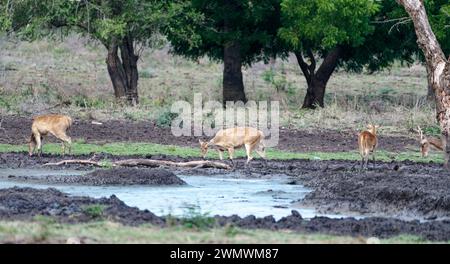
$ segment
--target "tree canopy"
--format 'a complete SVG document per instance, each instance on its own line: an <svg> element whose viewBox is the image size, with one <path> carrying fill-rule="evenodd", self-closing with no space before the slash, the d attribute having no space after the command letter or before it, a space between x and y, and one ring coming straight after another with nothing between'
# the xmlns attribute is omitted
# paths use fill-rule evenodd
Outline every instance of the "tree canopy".
<svg viewBox="0 0 450 264"><path fill-rule="evenodd" d="M195 24L189 23L178 24L179 28L173 26L167 32L168 38L172 44L174 53L195 59L206 55L215 60L224 62L224 81L223 86L224 94L224 101L246 100L242 79L241 67L263 59L267 60L269 56L276 52L275 41L278 28L280 24L280 17L279 0L264 0L258 1L236 0L192 0L186 8L186 12L196 12L203 17L200 23ZM188 37L177 34L180 30L184 30L186 26L192 26L194 35Z"/></svg>
<svg viewBox="0 0 450 264"><path fill-rule="evenodd" d="M102 43L108 51L106 61L113 86L116 98L126 98L130 104L138 103L138 97L137 86L138 82L137 61L143 48L153 45L158 37L158 33L167 21L172 13L167 10L184 1L136 0L43 0L39 1L29 0L10 1L7 9L10 23L8 28L17 35L28 40L57 35L64 36L71 32L78 32Z"/></svg>

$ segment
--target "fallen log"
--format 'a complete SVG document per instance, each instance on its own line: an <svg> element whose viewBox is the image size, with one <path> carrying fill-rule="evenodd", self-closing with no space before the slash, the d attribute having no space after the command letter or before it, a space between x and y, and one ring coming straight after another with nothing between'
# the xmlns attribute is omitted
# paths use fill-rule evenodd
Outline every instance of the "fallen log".
<svg viewBox="0 0 450 264"><path fill-rule="evenodd" d="M128 159L126 160L116 161L112 163L112 166L125 166L129 167L136 166L146 166L151 167L166 166L179 167L202 168L210 168L229 169L233 168L225 163L212 161L203 160L199 161L177 162L161 160L141 159ZM64 160L59 162L51 163L47 163L42 166L56 166L70 164L77 164L92 165L102 167L101 162L90 160Z"/></svg>
<svg viewBox="0 0 450 264"><path fill-rule="evenodd" d="M79 164L92 165L100 167L102 166L100 163L92 160L63 160L58 162L52 163L47 163L42 166L57 166L71 164Z"/></svg>
<svg viewBox="0 0 450 264"><path fill-rule="evenodd" d="M214 168L227 169L231 169L231 166L221 162L209 161L203 160L199 161L177 162L160 160L142 159L129 159L127 160L117 161L112 164L119 166L148 166L152 167L161 166L170 166L183 167L206 168Z"/></svg>

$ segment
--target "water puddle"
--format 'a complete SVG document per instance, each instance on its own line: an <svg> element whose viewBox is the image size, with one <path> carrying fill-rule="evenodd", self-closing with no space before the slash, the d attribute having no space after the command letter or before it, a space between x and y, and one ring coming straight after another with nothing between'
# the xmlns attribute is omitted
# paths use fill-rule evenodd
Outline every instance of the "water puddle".
<svg viewBox="0 0 450 264"><path fill-rule="evenodd" d="M141 209L147 209L160 216L171 214L175 216L185 216L188 212L193 210L197 213L207 214L212 216L217 214L228 216L235 214L244 217L251 214L260 217L272 215L277 219L291 214L291 210L297 210L305 218L310 218L319 215L312 209L298 208L293 202L303 198L310 190L300 185L293 185L287 184L288 178L280 177L269 179L252 179L232 178L230 174L209 176L197 176L177 175L189 185L185 186L91 186L35 183L22 181L18 182L12 178L8 179L9 175L22 176L44 177L49 175L56 176L74 177L87 173L86 171L27 169L6 169L0 171L0 188L7 188L15 186L24 187L45 188L52 187L72 195L95 197L93 198L108 197L114 194L128 205L137 207ZM334 217L329 215L322 216Z"/></svg>

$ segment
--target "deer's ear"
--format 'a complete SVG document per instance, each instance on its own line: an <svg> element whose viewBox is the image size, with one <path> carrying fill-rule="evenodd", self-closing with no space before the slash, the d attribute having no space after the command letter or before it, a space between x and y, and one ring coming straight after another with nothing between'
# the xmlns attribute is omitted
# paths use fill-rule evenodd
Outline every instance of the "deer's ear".
<svg viewBox="0 0 450 264"><path fill-rule="evenodd" d="M199 139L199 144L203 145L201 144L205 143L203 141Z"/></svg>

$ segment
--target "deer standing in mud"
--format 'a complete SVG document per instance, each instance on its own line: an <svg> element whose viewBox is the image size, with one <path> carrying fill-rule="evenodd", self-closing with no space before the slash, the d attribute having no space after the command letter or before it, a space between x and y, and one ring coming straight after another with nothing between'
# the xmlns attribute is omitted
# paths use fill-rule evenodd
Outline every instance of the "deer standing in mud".
<svg viewBox="0 0 450 264"><path fill-rule="evenodd" d="M376 131L379 126L370 124L366 127L369 129L361 132L358 137L358 142L360 154L362 159L361 162L361 169L366 168L367 168L368 161L369 159L369 155L372 154L373 158L373 164L375 164L375 155L374 153L378 143L377 135L377 131Z"/></svg>
<svg viewBox="0 0 450 264"><path fill-rule="evenodd" d="M437 150L442 151L444 150L443 143L441 139L433 137L425 137L419 125L417 131L418 131L420 138L420 145L422 157L427 157L430 147Z"/></svg>
<svg viewBox="0 0 450 264"><path fill-rule="evenodd" d="M264 136L263 132L254 128L248 127L233 127L235 128L223 129L219 130L214 137L208 142L206 142L199 140L201 150L203 158L205 158L208 151L208 146L213 146L217 149L219 154L220 160L223 160L223 151L227 150L231 161L234 167L236 166L233 160L234 156L234 150L243 146L245 147L247 158L246 167L253 158L252 155L253 149L266 163L266 158L264 140Z"/></svg>
<svg viewBox="0 0 450 264"><path fill-rule="evenodd" d="M50 114L48 115L43 115L35 117L33 119L31 130L32 132L29 143L29 155L32 156L37 147L39 157L42 153L42 143L43 137L49 133L62 141L62 154L65 155L66 143L69 149L69 154L71 151L71 138L66 135L67 130L72 126L72 120L69 116L54 114Z"/></svg>

